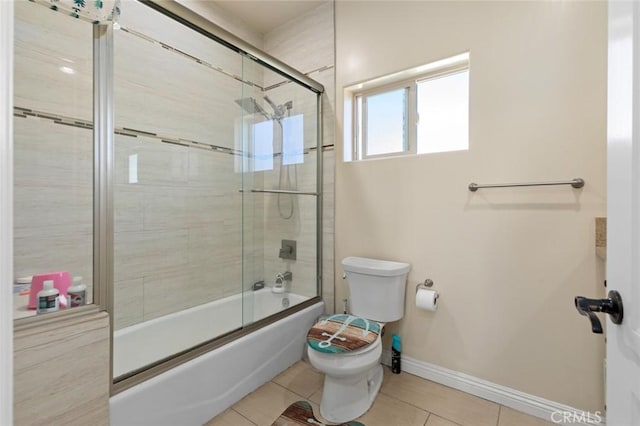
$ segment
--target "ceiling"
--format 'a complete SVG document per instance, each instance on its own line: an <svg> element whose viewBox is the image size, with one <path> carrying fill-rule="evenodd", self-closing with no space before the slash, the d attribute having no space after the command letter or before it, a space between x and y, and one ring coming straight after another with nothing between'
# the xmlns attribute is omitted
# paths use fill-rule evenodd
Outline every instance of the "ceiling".
<svg viewBox="0 0 640 426"><path fill-rule="evenodd" d="M297 17L311 10L316 8L328 0L221 0L214 3L246 23L254 30L262 34L264 34Z"/></svg>

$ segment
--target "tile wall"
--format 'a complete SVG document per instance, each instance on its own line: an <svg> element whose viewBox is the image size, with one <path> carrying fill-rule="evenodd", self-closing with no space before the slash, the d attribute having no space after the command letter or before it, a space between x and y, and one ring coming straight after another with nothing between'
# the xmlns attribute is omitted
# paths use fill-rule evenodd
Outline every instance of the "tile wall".
<svg viewBox="0 0 640 426"><path fill-rule="evenodd" d="M92 94L92 26L86 22L72 19L29 2L17 2L15 9L15 58L14 103L16 109L14 123L14 275L18 277L63 270L82 277L87 284L92 283L93 235L93 173ZM69 116L83 125L64 125L73 121ZM16 306L16 310L26 310L26 306Z"/></svg>
<svg viewBox="0 0 640 426"><path fill-rule="evenodd" d="M333 246L334 177L335 159L334 155L335 125L334 26L334 11L332 2L328 2L264 35L264 50L273 56L294 67L325 86L325 92L322 96L323 126L323 231L322 235L323 241L322 290L327 312L334 312L334 261ZM309 291L308 286L315 276L315 259L304 258L292 266L294 273L293 292L303 286L303 291ZM274 231L265 236L265 253L273 253L279 245L279 236L291 234L294 224L277 218L272 213L269 218L274 227ZM265 275L270 276L288 265L279 259L265 256ZM303 227L301 239L305 241L312 239L314 230L310 227ZM300 177L299 187L304 187L306 182L315 182L310 171ZM300 198L299 203L310 202Z"/></svg>
<svg viewBox="0 0 640 426"><path fill-rule="evenodd" d="M234 101L252 96L269 112L270 108L262 99L267 93L277 105L293 99L292 114L305 113L307 147L315 144L315 97L290 83L266 92L233 79L236 75L262 86L277 83L282 78L137 3L126 2L119 22L123 29L115 32L115 185L114 189L115 221L115 330L238 292L263 278L270 285L276 272L293 269L296 286L292 291L309 296L315 295L315 197L297 197L293 220L283 221L274 208L277 198L271 194L242 198L241 188L276 188L280 169L252 174L240 173L241 163L232 151L241 148L242 110ZM43 270L67 269L91 282L92 246L92 131L88 128L60 125L49 119L16 118L16 276L27 275ZM16 105L90 122L92 115L91 30L83 21L76 27L47 9L28 4L23 27L25 42L16 48L16 70L23 80L17 79ZM311 150L297 170L297 190L315 190L316 151ZM283 266L277 254L281 238L297 239L299 257L295 265ZM326 159L331 156L333 126L325 123L325 166L332 171L324 176L332 182L333 167ZM288 44L279 42L275 32L265 39L273 40L273 49L286 63ZM66 58L75 63L79 70L73 77L59 71ZM321 21L331 23L329 40L333 40L332 17L324 7ZM321 67L313 63L291 65L306 72ZM331 258L332 242L325 236L325 258ZM63 20L42 34L43 23L55 22L57 17ZM325 116L329 116L328 97L324 94ZM54 34L60 43L48 43ZM323 65L332 65L332 60L322 60ZM315 31L327 31L324 27L316 26Z"/></svg>

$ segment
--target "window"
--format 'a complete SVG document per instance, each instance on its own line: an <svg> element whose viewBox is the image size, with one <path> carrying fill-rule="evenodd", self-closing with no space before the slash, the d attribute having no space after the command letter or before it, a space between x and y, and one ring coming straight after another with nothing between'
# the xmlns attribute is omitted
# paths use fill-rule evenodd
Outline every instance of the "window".
<svg viewBox="0 0 640 426"><path fill-rule="evenodd" d="M251 126L253 131L251 133L253 160L253 166L248 170L256 172L259 171L273 170L273 120L269 120L256 123Z"/></svg>
<svg viewBox="0 0 640 426"><path fill-rule="evenodd" d="M452 57L346 88L345 93L345 161L413 154L422 154L449 151L468 150L469 143L469 53Z"/></svg>
<svg viewBox="0 0 640 426"><path fill-rule="evenodd" d="M304 117L301 113L290 117L285 117L282 121L282 164L285 165L302 164L304 161Z"/></svg>
<svg viewBox="0 0 640 426"><path fill-rule="evenodd" d="M408 88L395 89L357 98L360 111L357 118L362 124L362 141L367 143L362 143L363 156L372 156L405 152L408 148L407 126L408 118Z"/></svg>

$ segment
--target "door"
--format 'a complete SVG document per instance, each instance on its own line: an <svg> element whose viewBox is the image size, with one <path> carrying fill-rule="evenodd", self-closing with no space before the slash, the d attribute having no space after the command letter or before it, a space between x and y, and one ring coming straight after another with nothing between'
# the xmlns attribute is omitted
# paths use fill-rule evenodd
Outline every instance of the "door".
<svg viewBox="0 0 640 426"><path fill-rule="evenodd" d="M624 304L624 316L620 325L613 324L609 315L607 321L607 364L606 402L607 406L606 421L610 426L640 426L640 108L640 3L635 2L611 1L609 7L608 109L608 165L608 207L607 276L608 290L618 290Z"/></svg>

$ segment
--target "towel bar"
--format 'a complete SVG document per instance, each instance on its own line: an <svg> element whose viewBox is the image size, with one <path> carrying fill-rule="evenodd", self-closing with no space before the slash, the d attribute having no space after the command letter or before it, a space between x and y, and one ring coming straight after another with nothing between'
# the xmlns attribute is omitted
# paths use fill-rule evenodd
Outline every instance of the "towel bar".
<svg viewBox="0 0 640 426"><path fill-rule="evenodd" d="M470 183L468 187L469 191L474 192L481 188L497 188L510 187L533 186L539 186L562 185L570 185L574 188L578 189L584 187L585 181L581 178L575 178L575 179L564 181L538 182L520 183L492 184L484 184Z"/></svg>

